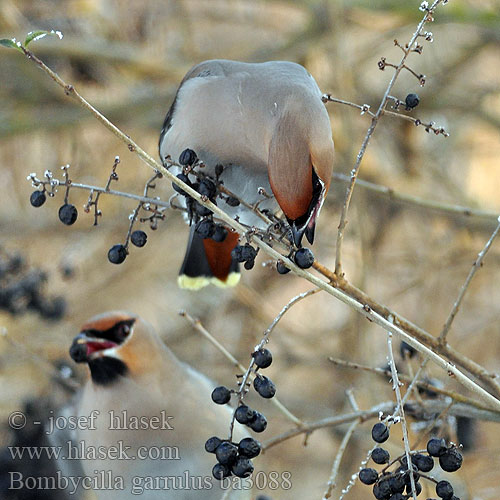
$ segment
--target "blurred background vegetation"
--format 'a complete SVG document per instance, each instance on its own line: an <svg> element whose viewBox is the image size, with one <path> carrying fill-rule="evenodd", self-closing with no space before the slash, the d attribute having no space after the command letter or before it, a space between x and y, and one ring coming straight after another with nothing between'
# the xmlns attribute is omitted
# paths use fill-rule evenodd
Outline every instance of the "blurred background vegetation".
<svg viewBox="0 0 500 500"><path fill-rule="evenodd" d="M0 50L0 241L3 264L20 254L28 270L21 276L41 270L46 278L39 291L47 308L0 310L0 327L5 327L9 339L0 339L0 421L27 402L49 396L59 405L68 397L55 382L51 365L66 360L69 343L87 317L111 309L128 309L148 319L178 356L226 386L234 381L234 368L177 313L182 309L197 317L243 364L264 330L289 299L311 286L293 275L280 276L270 267L259 266L243 274L241 284L230 290L208 288L196 293L177 289L176 280L188 231L179 213L170 211L155 233L147 229L149 241L144 249L133 248L124 265L109 264L106 250L124 240L133 203L121 198L102 197L99 227L81 208L88 198L83 191L72 190L70 199L81 211L75 226L63 226L56 215L64 193L35 210L28 202L32 188L25 176L68 164L74 181L104 186L116 155L120 155L118 190L140 193L151 172L128 149L62 92L48 77L14 50ZM392 72L381 72L376 65L382 55L395 62L401 55L393 40L407 43L422 15L418 1L372 0L144 0L2 0L0 7L0 37L23 39L28 30L57 29L64 33L64 40L44 39L31 45L34 52L152 155L157 157L157 142L163 119L183 75L192 65L204 59L223 58L256 61L282 59L300 62L314 75L324 93L377 108ZM426 27L435 36L432 43L424 42L424 54L410 56L409 66L428 77L423 89L409 72L401 75L392 94L402 99L409 93L418 92L422 103L411 113L426 122L432 120L445 127L451 137L436 136L401 120L385 118L378 126L361 167L361 178L424 198L500 212L500 3L495 0L453 0L436 11L436 21ZM354 194L344 248L344 266L348 279L372 296L434 334L439 333L475 257L495 227L494 218L453 216L390 200L357 185ZM330 297L317 294L292 308L276 329L270 347L276 359L268 373L277 386L280 398L300 419L313 420L350 410L344 391L351 387L361 409L393 398L389 382L372 374L336 368L327 361L329 355L374 366L385 365L387 350L384 332ZM497 241L471 286L448 339L452 345L492 371L500 371L500 247ZM276 447L255 461L257 470L292 471L293 492L268 492L274 498L321 498L344 429L323 429L311 435L305 448L301 436ZM454 479L462 498L498 499L500 479L500 435L495 424L476 423L474 448L466 454L465 466ZM350 108L328 104L336 147L335 172L349 174L370 120ZM331 190L317 228L314 254L324 264L334 268L335 240L345 184L338 180ZM342 464L338 489L345 485L371 445L369 423L360 427L348 447ZM265 401L248 399L271 420L263 441L293 426ZM454 382L442 372L429 368L427 373L454 389ZM351 498L371 498L371 488L357 485ZM172 191L167 182L158 182L156 194L166 200ZM66 305L63 319L54 319L63 310L59 301L51 313L54 297L62 297ZM5 424L0 435L3 446L12 439ZM395 436L387 447L396 454L401 445Z"/></svg>

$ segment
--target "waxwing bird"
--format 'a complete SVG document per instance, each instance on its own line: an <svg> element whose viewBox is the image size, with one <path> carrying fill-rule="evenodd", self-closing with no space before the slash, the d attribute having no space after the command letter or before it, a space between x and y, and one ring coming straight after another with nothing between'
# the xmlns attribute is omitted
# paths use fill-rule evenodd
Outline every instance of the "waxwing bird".
<svg viewBox="0 0 500 500"><path fill-rule="evenodd" d="M210 175L218 164L225 166L220 178L227 189L252 206L259 201L261 210L281 208L290 226L295 244L300 247L304 233L309 243L313 242L316 221L331 181L334 150L330 121L321 98L321 92L312 76L301 66L292 62L276 61L255 64L224 60L209 60L201 63L192 68L183 79L165 119L159 142L160 157L167 167L169 157L176 162L185 149L192 149L205 165L205 173ZM192 227L188 247L178 280L181 287L196 289L211 283L221 286L237 284L239 277L237 265L231 258L230 253L237 243L238 235L229 232L229 240L221 243L199 236ZM232 216L238 216L241 223L262 227L262 222L253 212L240 207L222 207ZM259 187L274 195L274 199L264 199Z"/></svg>
<svg viewBox="0 0 500 500"><path fill-rule="evenodd" d="M85 475L94 481L93 488L99 499L139 498L144 499L220 499L223 492L218 481L212 478L211 471L216 462L215 456L204 451L205 440L212 435L228 435L231 411L227 405L214 405L209 398L214 386L207 378L179 360L163 343L150 325L137 316L122 312L109 312L93 318L83 326L71 345L70 355L75 362L88 364L89 378L73 407L73 415L81 419L82 425L77 426L72 441L76 454L83 454L81 462ZM250 492L243 489L231 491L230 499L249 499ZM242 432L238 427L235 438Z"/></svg>

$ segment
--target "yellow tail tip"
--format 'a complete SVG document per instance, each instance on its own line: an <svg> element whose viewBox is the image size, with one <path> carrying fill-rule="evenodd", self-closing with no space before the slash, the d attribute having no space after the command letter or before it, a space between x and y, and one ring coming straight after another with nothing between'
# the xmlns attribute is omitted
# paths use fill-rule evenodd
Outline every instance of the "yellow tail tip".
<svg viewBox="0 0 500 500"><path fill-rule="evenodd" d="M230 273L225 281L219 279L214 277L207 277L203 276L197 277L191 277L186 275L182 275L178 276L177 281L179 288L186 289L196 291L207 286L211 284L221 288L233 287L237 285L240 280L240 273L234 272Z"/></svg>

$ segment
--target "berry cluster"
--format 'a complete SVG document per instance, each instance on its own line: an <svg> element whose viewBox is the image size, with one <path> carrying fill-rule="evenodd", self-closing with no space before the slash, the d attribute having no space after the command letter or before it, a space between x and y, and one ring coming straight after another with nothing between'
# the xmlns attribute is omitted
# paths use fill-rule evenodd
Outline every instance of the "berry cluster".
<svg viewBox="0 0 500 500"><path fill-rule="evenodd" d="M314 261L314 256L313 252L309 249L304 247L298 249L294 252L288 257L293 257L294 262L299 268L304 269L308 269L313 265ZM279 274L286 274L290 272L290 269L284 265L283 261L278 261L276 267Z"/></svg>
<svg viewBox="0 0 500 500"><path fill-rule="evenodd" d="M222 440L215 436L208 439L205 445L206 452L215 453L218 463L214 466L212 473L215 478L221 480L233 474L239 477L247 477L251 475L254 469L251 459L259 455L261 448L260 444L254 439L249 437L243 439L237 444L230 440ZM252 353L253 360L250 366L256 365L253 387L260 396L267 399L274 397L276 390L275 384L267 377L259 374L257 370L269 367L272 362L272 354L267 348L261 348ZM239 392L239 406L234 410L233 419L258 433L263 432L267 426L267 419L263 414L242 403L243 397L247 390L246 384L242 383ZM223 386L219 386L214 389L211 396L213 401L217 404L227 404L230 400L232 394L237 393Z"/></svg>
<svg viewBox="0 0 500 500"><path fill-rule="evenodd" d="M47 280L47 275L44 271L37 269L29 268L21 255L17 254L10 255L6 252L0 250L0 310L4 310L14 315L24 314L30 310L38 313L44 318L53 320L57 320L63 317L66 309L66 303L63 297L46 297L44 291L44 285Z"/></svg>
<svg viewBox="0 0 500 500"><path fill-rule="evenodd" d="M460 500L454 494L453 486L446 480L439 481L426 474L434 468L434 458L438 459L441 469L447 472L455 472L461 467L463 459L461 454L453 443L448 445L444 439L432 438L428 441L426 450L411 452L411 473L405 453L391 461L389 452L383 448L377 447L372 450L371 457L374 463L379 465L388 464L379 472L373 468L364 468L359 471L359 480L366 485L373 485L373 495L378 500L404 500L412 497L411 478L409 474L413 475L416 496L422 492L422 486L419 482L421 478L436 484L435 489L437 496L444 500ZM383 444L389 437L389 429L386 424L379 422L372 427L372 437L375 442ZM391 466L395 467L393 471L388 471Z"/></svg>

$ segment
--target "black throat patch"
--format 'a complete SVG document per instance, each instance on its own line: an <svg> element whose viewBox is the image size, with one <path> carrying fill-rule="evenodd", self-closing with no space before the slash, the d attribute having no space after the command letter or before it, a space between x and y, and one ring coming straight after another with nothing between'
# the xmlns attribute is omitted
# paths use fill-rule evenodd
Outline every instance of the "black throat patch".
<svg viewBox="0 0 500 500"><path fill-rule="evenodd" d="M95 384L106 386L116 382L121 377L125 376L128 371L126 364L121 360L111 357L103 356L90 361L88 364L90 369L92 380Z"/></svg>

